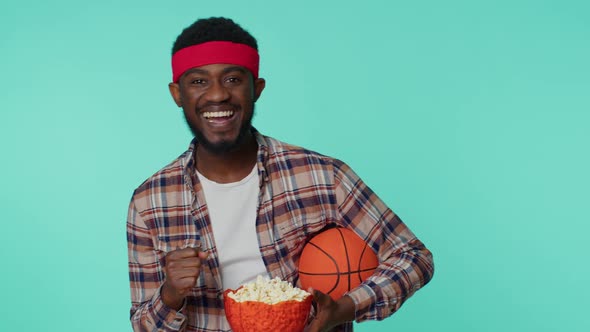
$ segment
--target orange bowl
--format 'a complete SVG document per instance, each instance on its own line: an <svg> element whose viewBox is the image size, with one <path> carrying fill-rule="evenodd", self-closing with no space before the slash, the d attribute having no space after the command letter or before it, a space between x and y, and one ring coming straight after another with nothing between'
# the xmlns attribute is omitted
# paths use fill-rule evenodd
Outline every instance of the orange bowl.
<svg viewBox="0 0 590 332"><path fill-rule="evenodd" d="M303 331L310 313L312 302L312 295L307 296L303 301L298 301L292 300L271 304L255 301L237 302L226 294L236 291L228 289L223 294L226 317L231 327L234 332L299 332Z"/></svg>

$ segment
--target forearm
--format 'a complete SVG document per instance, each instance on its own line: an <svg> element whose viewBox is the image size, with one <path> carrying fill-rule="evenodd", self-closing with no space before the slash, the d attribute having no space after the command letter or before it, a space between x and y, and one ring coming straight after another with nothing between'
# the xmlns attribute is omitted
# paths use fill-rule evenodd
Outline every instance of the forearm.
<svg viewBox="0 0 590 332"><path fill-rule="evenodd" d="M133 305L131 312L131 323L134 331L138 332L151 331L164 331L169 332L184 331L186 317L183 313L184 305L177 311L167 306L162 300L159 289L150 300L139 305Z"/></svg>
<svg viewBox="0 0 590 332"><path fill-rule="evenodd" d="M129 267L129 275L132 306L130 312L131 323L134 331L183 331L186 318L182 313L182 309L178 311L172 309L163 302L161 295L161 286L163 282L163 274L160 262L160 258L154 249L151 233L132 202L130 206L127 225L127 231Z"/></svg>
<svg viewBox="0 0 590 332"><path fill-rule="evenodd" d="M434 272L434 267L432 255L419 240L415 239L409 242L406 248L390 256L385 260L381 262L374 275L370 277L357 288L347 294L354 300L356 309L355 320L358 322L369 319L381 320L391 315L400 308L402 304L418 290L430 281Z"/></svg>
<svg viewBox="0 0 590 332"><path fill-rule="evenodd" d="M394 312L417 290L425 285L432 277L434 270L434 266L431 252L416 237L397 215L393 213L377 195L346 165L342 163L335 163L336 197L340 214L340 226L348 228L356 232L376 253L380 263L373 275L366 280L357 288L348 293L355 303L357 321L368 319L384 319Z"/></svg>

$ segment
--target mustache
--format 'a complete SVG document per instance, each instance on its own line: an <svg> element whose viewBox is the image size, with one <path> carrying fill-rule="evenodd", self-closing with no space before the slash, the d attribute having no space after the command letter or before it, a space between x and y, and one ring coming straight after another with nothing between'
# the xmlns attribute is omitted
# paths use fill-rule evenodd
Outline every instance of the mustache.
<svg viewBox="0 0 590 332"><path fill-rule="evenodd" d="M236 110L240 110L241 106L238 104L229 103L225 102L221 103L212 102L208 102L204 104L196 107L196 111L198 112L202 112L204 110L208 108L230 108Z"/></svg>

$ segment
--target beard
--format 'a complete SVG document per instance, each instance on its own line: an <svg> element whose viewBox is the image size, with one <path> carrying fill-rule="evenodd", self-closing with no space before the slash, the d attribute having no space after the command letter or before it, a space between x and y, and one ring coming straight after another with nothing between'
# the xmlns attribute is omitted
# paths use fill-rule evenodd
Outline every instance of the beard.
<svg viewBox="0 0 590 332"><path fill-rule="evenodd" d="M197 140L199 145L211 153L221 155L235 150L243 144L246 143L246 139L252 128L252 120L254 115L255 105L252 103L252 111L249 117L245 120L241 126L237 137L233 140L225 140L215 143L207 139L200 130L191 124L185 116L185 120L192 133ZM235 109L240 109L239 105L231 105Z"/></svg>

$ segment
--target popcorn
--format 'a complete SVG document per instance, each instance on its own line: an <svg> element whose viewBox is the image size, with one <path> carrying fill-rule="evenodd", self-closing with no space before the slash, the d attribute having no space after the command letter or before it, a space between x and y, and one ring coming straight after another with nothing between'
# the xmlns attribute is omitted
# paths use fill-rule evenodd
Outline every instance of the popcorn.
<svg viewBox="0 0 590 332"><path fill-rule="evenodd" d="M295 301L302 302L311 294L297 287L293 287L290 283L283 281L278 277L271 279L259 275L255 281L244 285L235 292L229 292L227 295L238 303L249 301L254 301L269 304L274 304L286 301Z"/></svg>
<svg viewBox="0 0 590 332"><path fill-rule="evenodd" d="M228 289L224 291L223 296L226 317L231 327L233 332L299 332L303 331L311 311L313 296L309 293L295 287L279 278L271 279L258 276L255 282L245 284L236 290Z"/></svg>

